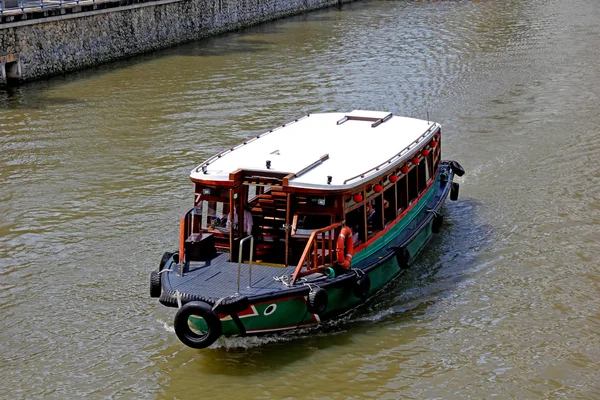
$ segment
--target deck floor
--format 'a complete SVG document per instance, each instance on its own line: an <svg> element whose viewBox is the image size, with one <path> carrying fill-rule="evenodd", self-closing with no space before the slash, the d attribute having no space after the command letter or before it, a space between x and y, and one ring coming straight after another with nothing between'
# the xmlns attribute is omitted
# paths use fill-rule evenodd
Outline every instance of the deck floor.
<svg viewBox="0 0 600 400"><path fill-rule="evenodd" d="M249 286L249 278L250 264L241 264L239 293L238 289L238 262L229 262L229 253L219 253L215 258L206 262L191 262L187 271L183 277L171 272L168 277L171 288L186 293L216 298L226 297L238 293L242 295L257 295L289 289L284 283L275 280L274 278L293 274L295 266L280 267L258 264L252 264L252 279L251 286ZM315 274L307 279L312 282L326 278L322 274Z"/></svg>

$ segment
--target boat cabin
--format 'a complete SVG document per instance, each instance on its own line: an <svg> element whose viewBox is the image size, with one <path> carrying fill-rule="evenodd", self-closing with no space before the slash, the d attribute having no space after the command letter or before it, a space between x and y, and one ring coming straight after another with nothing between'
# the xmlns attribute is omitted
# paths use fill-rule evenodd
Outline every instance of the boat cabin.
<svg viewBox="0 0 600 400"><path fill-rule="evenodd" d="M343 225L351 228L354 253L360 252L403 218L434 181L440 162L440 125L426 121L394 116L390 113L357 110L350 113L332 113L308 115L275 129L249 139L210 158L192 171L191 178L194 184L194 206L182 217L180 229L180 256L189 261L209 259L217 252L228 252L232 262L251 259L254 263L285 266L304 264L313 267L331 265L335 257L335 241ZM253 243L242 241L251 235Z"/></svg>

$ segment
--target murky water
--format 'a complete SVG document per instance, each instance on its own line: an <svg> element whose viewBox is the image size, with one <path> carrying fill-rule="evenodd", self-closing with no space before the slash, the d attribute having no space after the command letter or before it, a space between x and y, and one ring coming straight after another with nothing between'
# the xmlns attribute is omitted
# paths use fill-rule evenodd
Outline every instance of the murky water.
<svg viewBox="0 0 600 400"><path fill-rule="evenodd" d="M0 398L254 398L258 399L539 398L600 398L600 134L600 3L595 0L396 1L365 1L277 22L64 77L29 84L0 95ZM439 121L445 127L444 157L459 160L468 171L461 180L461 201L447 204L445 231L436 237L407 275L382 296L344 320L317 331L264 339L230 339L202 352L184 347L172 332L173 309L164 308L148 296L148 276L164 251L177 248L178 218L192 200L188 171L217 150L304 113L354 109L381 109Z"/></svg>

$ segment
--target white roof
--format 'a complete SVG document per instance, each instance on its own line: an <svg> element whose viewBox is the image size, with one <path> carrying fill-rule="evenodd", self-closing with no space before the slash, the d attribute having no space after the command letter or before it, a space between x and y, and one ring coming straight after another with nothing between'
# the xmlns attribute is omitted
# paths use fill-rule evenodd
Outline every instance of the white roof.
<svg viewBox="0 0 600 400"><path fill-rule="evenodd" d="M279 172L286 174L297 173L320 159L327 154L328 158L318 165L290 181L288 186L297 187L326 189L337 189L353 187L363 181L390 169L407 159L425 142L429 141L440 125L433 122L405 117L393 116L388 112L357 110L348 113L330 113L312 114L262 135L256 141L251 139L219 157L212 157L191 172L191 178L195 180L229 180L229 173L241 169L258 171ZM376 127L372 127L376 121L386 118L384 122L380 122ZM377 170L368 171L383 163L387 163ZM271 163L269 170L265 165L268 159ZM364 176L344 182L366 172ZM328 176L331 176L331 183L327 184ZM370 119L366 121L359 118Z"/></svg>

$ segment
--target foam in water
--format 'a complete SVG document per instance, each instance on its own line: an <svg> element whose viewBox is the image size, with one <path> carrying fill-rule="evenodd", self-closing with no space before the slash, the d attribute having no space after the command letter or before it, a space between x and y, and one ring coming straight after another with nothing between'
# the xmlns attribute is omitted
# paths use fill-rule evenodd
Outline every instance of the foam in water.
<svg viewBox="0 0 600 400"><path fill-rule="evenodd" d="M162 324L163 328L166 332L173 333L175 333L174 326L164 321L157 319L156 321L160 324Z"/></svg>

